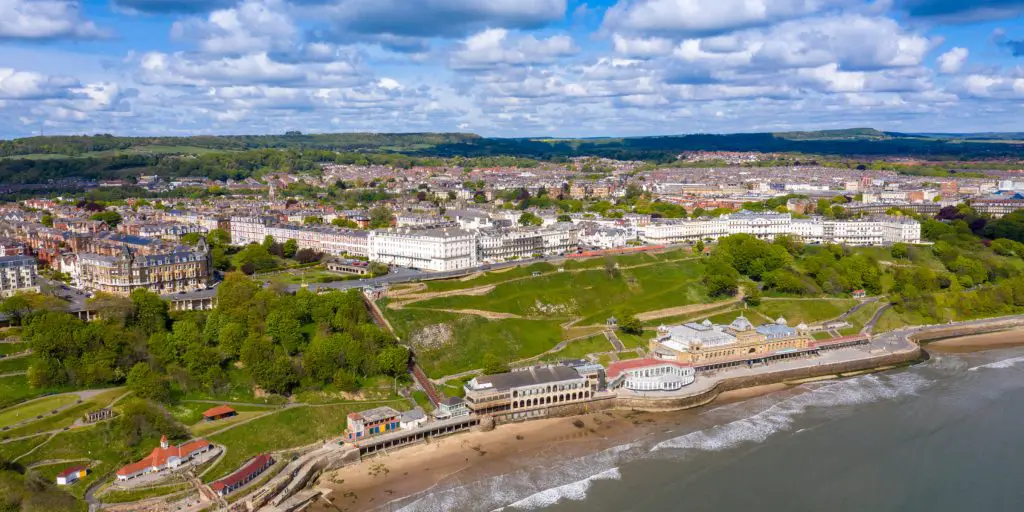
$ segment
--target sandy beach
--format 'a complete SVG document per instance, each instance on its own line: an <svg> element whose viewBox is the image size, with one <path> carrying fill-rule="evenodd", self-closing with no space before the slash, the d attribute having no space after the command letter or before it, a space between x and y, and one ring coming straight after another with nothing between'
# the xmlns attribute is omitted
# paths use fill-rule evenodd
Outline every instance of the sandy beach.
<svg viewBox="0 0 1024 512"><path fill-rule="evenodd" d="M925 343L924 349L938 353L966 353L1018 346L1024 346L1024 329L1013 329L1002 331L944 339Z"/></svg>
<svg viewBox="0 0 1024 512"><path fill-rule="evenodd" d="M331 503L318 502L311 510L372 510L385 508L389 502L440 487L462 483L512 471L551 457L571 457L590 453L647 436L693 411L665 413L650 413L631 411L607 411L575 417L549 419L502 425L489 432L474 431L455 435L373 457L324 475L319 482L319 487L332 490L327 498ZM719 404L745 400L789 388L784 384L772 384L723 393L714 403Z"/></svg>

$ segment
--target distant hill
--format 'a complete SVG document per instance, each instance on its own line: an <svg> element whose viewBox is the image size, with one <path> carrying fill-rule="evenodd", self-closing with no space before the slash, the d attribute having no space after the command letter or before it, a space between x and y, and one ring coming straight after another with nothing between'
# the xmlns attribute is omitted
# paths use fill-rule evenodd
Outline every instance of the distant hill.
<svg viewBox="0 0 1024 512"><path fill-rule="evenodd" d="M892 138L891 134L870 128L853 128L851 129L808 131L784 132L777 132L773 134L775 137L790 140L880 140Z"/></svg>

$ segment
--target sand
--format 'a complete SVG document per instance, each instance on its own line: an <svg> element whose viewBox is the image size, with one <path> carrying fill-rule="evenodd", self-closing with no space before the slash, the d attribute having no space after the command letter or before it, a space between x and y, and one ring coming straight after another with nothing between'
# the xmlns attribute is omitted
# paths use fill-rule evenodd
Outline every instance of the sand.
<svg viewBox="0 0 1024 512"><path fill-rule="evenodd" d="M549 457L570 457L590 453L649 434L657 427L652 414L626 411L609 411L568 418L557 418L502 425L489 432L474 431L451 436L366 459L361 462L323 475L317 486L330 490L329 504L319 502L309 510L372 510L386 506L388 502L440 487L477 480L490 476L507 473ZM575 425L581 420L583 427Z"/></svg>
<svg viewBox="0 0 1024 512"><path fill-rule="evenodd" d="M1004 331L950 338L930 342L926 342L924 346L926 350L938 353L966 353L1018 346L1024 346L1024 329L1012 329Z"/></svg>

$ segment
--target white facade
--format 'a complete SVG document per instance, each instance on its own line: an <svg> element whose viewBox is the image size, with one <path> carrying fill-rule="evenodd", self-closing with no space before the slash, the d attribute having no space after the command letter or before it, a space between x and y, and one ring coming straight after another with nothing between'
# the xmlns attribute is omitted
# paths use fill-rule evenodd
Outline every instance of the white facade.
<svg viewBox="0 0 1024 512"><path fill-rule="evenodd" d="M610 388L623 388L633 391L675 391L695 381L695 370L691 366L665 361L658 361L642 366L622 369L620 373L611 381Z"/></svg>
<svg viewBox="0 0 1024 512"><path fill-rule="evenodd" d="M34 258L26 256L6 256L0 258L0 297L6 297L21 292L39 291L37 280L36 262Z"/></svg>
<svg viewBox="0 0 1024 512"><path fill-rule="evenodd" d="M364 257L368 256L368 232L323 225L300 225L278 224L266 227L264 236L269 235L278 243L283 243L291 239L296 240L298 249L310 249L327 254L339 256L344 254Z"/></svg>
<svg viewBox="0 0 1024 512"><path fill-rule="evenodd" d="M267 227L273 223L275 219L271 217L255 216L250 217L231 217L230 222L230 227L231 241L232 245L243 246L253 243L262 243L267 234Z"/></svg>
<svg viewBox="0 0 1024 512"><path fill-rule="evenodd" d="M476 235L463 230L444 228L423 230L397 229L371 231L368 238L368 250L370 260L395 265L433 271L449 271L473 267L478 264Z"/></svg>
<svg viewBox="0 0 1024 512"><path fill-rule="evenodd" d="M671 243L713 239L735 234L749 234L765 240L771 240L780 235L794 235L809 243L835 243L849 245L887 245L900 242L915 244L921 242L920 224L914 219L895 217L881 217L865 219L831 220L818 217L807 219L793 219L790 214L740 212L715 219L684 220L650 225L642 230L641 239L650 243Z"/></svg>

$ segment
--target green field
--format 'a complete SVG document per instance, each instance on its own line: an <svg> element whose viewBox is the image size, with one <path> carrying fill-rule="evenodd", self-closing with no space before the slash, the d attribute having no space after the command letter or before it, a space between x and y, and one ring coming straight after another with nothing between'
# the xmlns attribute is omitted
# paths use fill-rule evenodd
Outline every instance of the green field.
<svg viewBox="0 0 1024 512"><path fill-rule="evenodd" d="M481 296L454 296L437 298L415 303L415 307L445 309L475 309L515 314L530 317L545 317L565 319L576 317L584 317L577 325L601 324L609 317L624 311L635 313L704 302L708 300L700 279L704 265L690 261L681 261L621 270L615 275L610 275L604 268L579 272L557 272L533 278L499 284L488 294ZM632 255L638 257L652 258L648 255Z"/></svg>
<svg viewBox="0 0 1024 512"><path fill-rule="evenodd" d="M567 359L583 359L587 354L609 352L616 350L603 334L599 334L588 338L574 341L570 343L562 350L552 354L546 355L543 360L549 362L555 362Z"/></svg>
<svg viewBox="0 0 1024 512"><path fill-rule="evenodd" d="M30 398L46 394L46 391L31 389L25 376L11 376L0 378L0 407L4 407L24 400Z"/></svg>
<svg viewBox="0 0 1024 512"><path fill-rule="evenodd" d="M514 319L490 320L479 316L407 308L399 310L385 310L388 318L400 339L413 345L416 349L417 360L428 375L435 378L478 368L485 354L490 353L503 360L509 362L538 355L552 348L561 341L562 335L559 321ZM450 329L451 337L425 343L423 332L439 328Z"/></svg>
<svg viewBox="0 0 1024 512"><path fill-rule="evenodd" d="M486 285L500 283L510 280L533 276L533 272L552 273L557 269L551 264L542 262L529 265L482 273L471 279L451 279L430 281L426 282L427 291L431 292L448 291L473 288Z"/></svg>
<svg viewBox="0 0 1024 512"><path fill-rule="evenodd" d="M619 331L615 333L626 349L642 349L646 350L649 346L649 342L656 334L652 331L645 331L644 334L640 335L629 334Z"/></svg>
<svg viewBox="0 0 1024 512"><path fill-rule="evenodd" d="M23 352L29 348L27 343L22 342L12 343L6 343L0 343L0 354L6 355L16 353Z"/></svg>
<svg viewBox="0 0 1024 512"><path fill-rule="evenodd" d="M20 357L16 358L0 358L0 374L3 374L15 372L27 371L33 360L33 357Z"/></svg>
<svg viewBox="0 0 1024 512"><path fill-rule="evenodd" d="M58 395L37 400L0 411L0 428L6 427L22 421L34 419L38 416L48 415L54 410L72 404L78 401L78 397L74 395Z"/></svg>
<svg viewBox="0 0 1024 512"><path fill-rule="evenodd" d="M212 437L210 441L227 446L227 452L215 468L204 476L204 480L208 482L222 477L236 470L247 460L259 454L299 447L340 436L346 428L347 414L385 405L400 410L409 410L409 403L403 399L384 403L380 402L372 402L317 406L303 406L290 408L255 420Z"/></svg>
<svg viewBox="0 0 1024 512"><path fill-rule="evenodd" d="M425 392L421 390L413 390L411 395L415 401L425 412L429 413L433 411L434 407L429 398Z"/></svg>
<svg viewBox="0 0 1024 512"><path fill-rule="evenodd" d="M46 435L42 435L15 441L12 441L4 443L0 443L0 458L11 461L17 458L43 443L50 437Z"/></svg>
<svg viewBox="0 0 1024 512"><path fill-rule="evenodd" d="M877 334L886 332L907 326L928 324L935 322L915 312L897 312L895 308L890 308L884 312L875 326L873 333Z"/></svg>
<svg viewBox="0 0 1024 512"><path fill-rule="evenodd" d="M94 460L99 462L92 467L90 475L67 490L72 494L81 498L87 488L92 482L123 464L135 459L138 454L121 452L112 446L123 444L112 438L112 433L107 429L96 427L88 427L62 433L30 455L18 461L25 466L36 462L54 460Z"/></svg>
<svg viewBox="0 0 1024 512"><path fill-rule="evenodd" d="M465 391L464 384L474 377L466 377L468 378L450 380L444 384L437 386L437 390L447 396L461 397L465 397Z"/></svg>
<svg viewBox="0 0 1024 512"><path fill-rule="evenodd" d="M179 483L177 484L167 485L134 490L116 491L109 491L99 496L100 500L104 503L128 503L162 496L166 496L193 488L189 483Z"/></svg>
<svg viewBox="0 0 1024 512"><path fill-rule="evenodd" d="M203 412L217 406L219 404L200 402L180 402L174 405L165 407L171 415L183 425L193 425L203 421ZM238 405L228 405L237 412L263 412L275 410L271 407Z"/></svg>
<svg viewBox="0 0 1024 512"><path fill-rule="evenodd" d="M764 301L754 309L759 313L772 320L783 317L791 327L801 323L809 324L834 319L853 307L857 301L851 299L847 300L841 300L811 299L807 300L791 299L772 299Z"/></svg>
<svg viewBox="0 0 1024 512"><path fill-rule="evenodd" d="M102 392L81 403L68 408L54 415L46 415L44 418L8 431L0 433L2 437L12 438L36 433L62 429L70 427L87 412L97 410L107 406L114 400L125 393L125 388L113 388ZM77 396L73 396L76 401Z"/></svg>
<svg viewBox="0 0 1024 512"><path fill-rule="evenodd" d="M216 152L231 151L229 150L215 150L207 148L181 145L177 146L150 145L148 146L140 146L122 150L114 150L94 151L73 155L40 153L0 157L0 160L12 160L17 159L42 160L80 158L99 158L123 155L148 154L192 154L197 155Z"/></svg>

